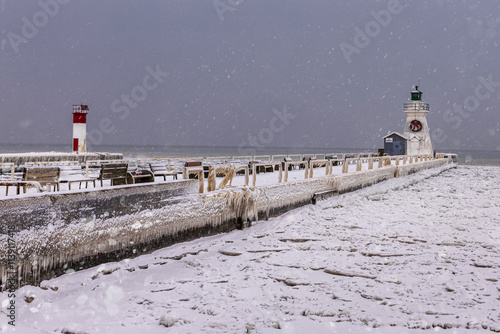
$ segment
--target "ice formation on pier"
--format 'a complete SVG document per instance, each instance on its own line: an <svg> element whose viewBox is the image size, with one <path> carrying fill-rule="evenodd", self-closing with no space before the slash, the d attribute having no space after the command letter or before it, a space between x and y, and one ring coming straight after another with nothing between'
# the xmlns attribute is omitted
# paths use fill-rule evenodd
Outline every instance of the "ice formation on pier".
<svg viewBox="0 0 500 334"><path fill-rule="evenodd" d="M66 207L74 206L80 213L79 218L68 223L60 219L61 212L47 211L54 218L44 224L31 226L23 229L16 234L17 251L20 257L18 270L20 279L24 281L32 275L30 281L38 281L41 274L71 263L75 266L66 270L80 269L79 262L93 257L106 256L114 252L118 254L125 249L132 249L133 254L144 253L144 247L151 251L146 245L153 244L159 240L171 238L173 243L179 234L189 232L193 239L202 235L198 233L211 234L219 233L222 225L229 223L236 227L249 221L258 219L259 213L264 217L268 217L273 210L288 209L310 203L313 193L335 189L341 193L357 189L421 169L438 167L437 172L455 165L450 165L447 160L442 159L410 165L378 169L337 176L327 176L315 179L276 184L271 186L227 188L204 194L191 193L161 200L158 207L144 209L139 206L135 212L120 215L122 208L115 208L98 217L93 214L94 208L86 202L93 196L107 196L107 200L116 202L129 201L120 189L100 192L92 191L83 198L51 195L39 196L35 206L26 208L24 214L28 215L36 213L36 205L52 207L59 201ZM5 283L6 245L6 236L0 235L0 276ZM130 191L139 197L152 189L146 187L133 187ZM195 190L196 181L192 181L190 189ZM72 199L79 199L71 204Z"/></svg>

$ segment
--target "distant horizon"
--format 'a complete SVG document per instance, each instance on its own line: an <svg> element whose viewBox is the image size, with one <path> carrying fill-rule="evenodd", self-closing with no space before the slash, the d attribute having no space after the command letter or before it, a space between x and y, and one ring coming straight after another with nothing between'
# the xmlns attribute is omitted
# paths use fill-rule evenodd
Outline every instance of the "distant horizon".
<svg viewBox="0 0 500 334"><path fill-rule="evenodd" d="M230 146L208 145L171 145L149 144L101 144L97 147L129 147L144 148L148 147L169 148L237 148L240 146ZM282 149L342 149L359 151L360 150L378 150L378 148L356 147L319 147L309 146L266 146L258 148L263 150ZM0 154L3 145L8 146L21 146L25 145L38 146L66 146L70 149L67 151L71 153L71 144L51 143L0 143ZM493 149L442 149L436 150L438 152L444 153L456 151L460 151L465 152L465 151L484 152L498 152L500 155L500 151ZM95 152L101 152L94 149L86 151L90 153ZM244 147L244 149L248 149L252 147Z"/></svg>

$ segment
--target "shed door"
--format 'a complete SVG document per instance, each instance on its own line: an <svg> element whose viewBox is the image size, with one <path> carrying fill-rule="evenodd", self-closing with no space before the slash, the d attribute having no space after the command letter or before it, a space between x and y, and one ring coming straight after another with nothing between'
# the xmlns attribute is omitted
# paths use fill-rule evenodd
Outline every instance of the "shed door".
<svg viewBox="0 0 500 334"><path fill-rule="evenodd" d="M401 142L394 142L393 147L393 154L396 155L404 155L404 151L403 153Z"/></svg>

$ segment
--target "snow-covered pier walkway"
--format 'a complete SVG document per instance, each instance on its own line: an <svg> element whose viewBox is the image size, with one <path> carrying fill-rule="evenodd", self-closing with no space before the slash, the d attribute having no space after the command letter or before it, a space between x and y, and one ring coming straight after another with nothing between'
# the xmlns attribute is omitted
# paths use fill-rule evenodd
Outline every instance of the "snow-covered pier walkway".
<svg viewBox="0 0 500 334"><path fill-rule="evenodd" d="M246 227L259 218L266 219L312 202L318 193L340 194L369 186L387 180L431 168L447 169L455 166L446 158L413 163L383 166L379 168L317 177L254 187L240 186L199 194L198 189L199 180L180 180L173 182L161 182L105 187L99 190L89 189L32 194L11 199L5 198L0 200L0 245L0 272L1 288L5 289L8 276L8 253L10 239L14 241L17 252L16 263L19 275L16 279L22 284L33 283L62 274L69 270L79 270L101 263L146 253L175 243Z"/></svg>
<svg viewBox="0 0 500 334"><path fill-rule="evenodd" d="M496 167L460 167L442 172L442 168L425 170L404 178L394 178L375 185L294 210L265 222L257 222L250 228L182 243L131 259L106 264L43 282L40 287L24 286L19 291L18 328L34 334L49 333L164 333L167 328L173 333L404 333L441 332L445 327L451 333L467 333L500 331L500 293L498 287L500 272L500 169ZM8 299L5 291L0 300Z"/></svg>

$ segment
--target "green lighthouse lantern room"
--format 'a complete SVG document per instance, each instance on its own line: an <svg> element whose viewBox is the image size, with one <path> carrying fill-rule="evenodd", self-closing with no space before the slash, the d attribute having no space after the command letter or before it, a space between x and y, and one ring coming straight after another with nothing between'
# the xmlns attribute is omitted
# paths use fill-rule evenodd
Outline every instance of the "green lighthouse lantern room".
<svg viewBox="0 0 500 334"><path fill-rule="evenodd" d="M415 86L415 88L412 92L411 90L411 101L421 101L422 92L420 90L419 92L418 86Z"/></svg>

